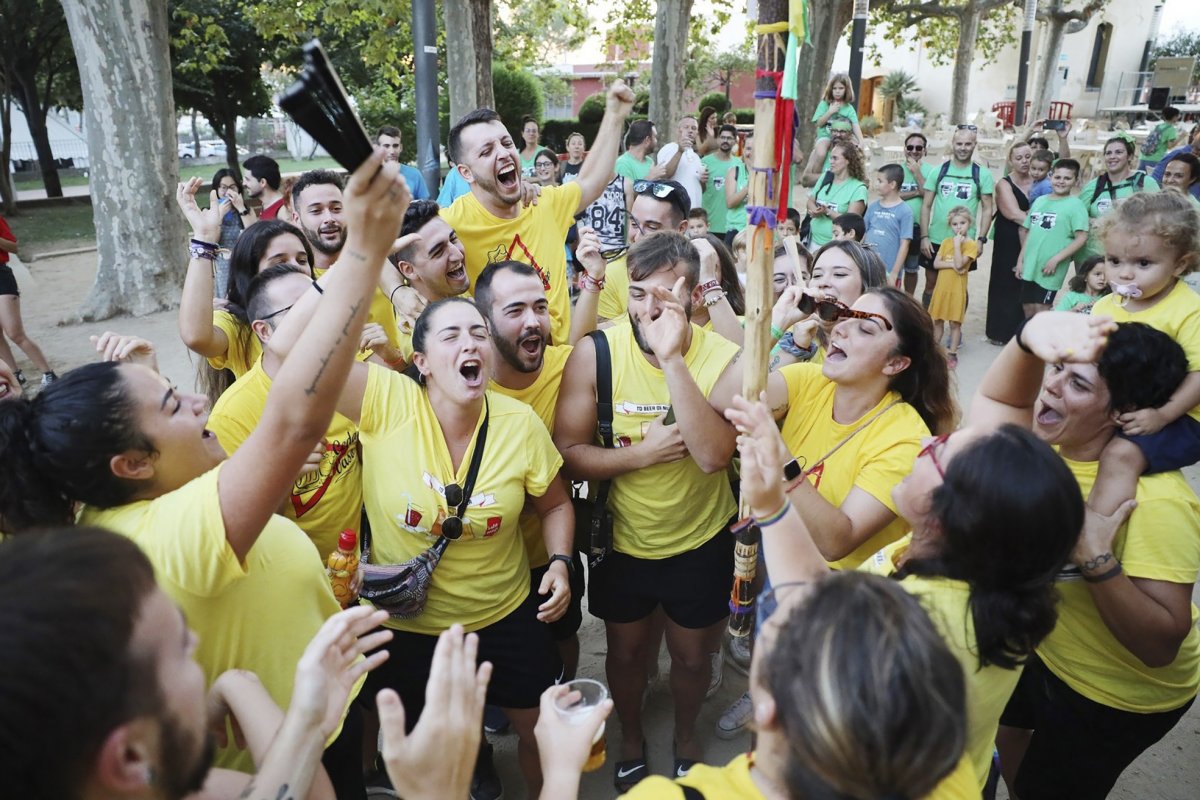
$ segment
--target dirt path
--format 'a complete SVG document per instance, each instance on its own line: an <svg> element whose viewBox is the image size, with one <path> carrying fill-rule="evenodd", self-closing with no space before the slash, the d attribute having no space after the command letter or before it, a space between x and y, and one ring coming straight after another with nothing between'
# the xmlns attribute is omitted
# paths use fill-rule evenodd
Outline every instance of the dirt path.
<svg viewBox="0 0 1200 800"><path fill-rule="evenodd" d="M94 324L59 326L58 321L78 308L95 278L95 253L35 261L31 274L18 272L27 330L40 344L57 369L64 370L93 358L88 337L108 330L135 333L153 341L158 347L160 370L182 387L193 386L194 363L178 338L175 312L164 312L137 319L125 318ZM1200 796L1200 707L1194 706L1173 731L1129 768L1111 796L1126 799L1194 800ZM668 774L671 768L671 702L665 678L670 666L664 653L661 663L662 679L652 687L645 714L650 766L653 773ZM964 327L964 343L957 372L960 400L966 403L998 349L983 342L983 302L974 302L970 307ZM581 634L582 646L580 676L604 679L605 632L599 621L586 614ZM724 684L716 696L705 704L699 721L701 731L711 731L720 715L746 689L746 679L726 666ZM511 798L522 796L515 755L515 736L495 737L498 767ZM585 776L581 796L589 800L612 797L612 749L608 763L597 772ZM706 753L708 763L722 764L749 747L749 735L727 742L711 737ZM990 249L970 279L971 292L981 301L985 295L990 265ZM615 747L620 722L609 719L608 740ZM1200 487L1197 469L1186 471L1193 488ZM27 374L38 374L23 359Z"/></svg>

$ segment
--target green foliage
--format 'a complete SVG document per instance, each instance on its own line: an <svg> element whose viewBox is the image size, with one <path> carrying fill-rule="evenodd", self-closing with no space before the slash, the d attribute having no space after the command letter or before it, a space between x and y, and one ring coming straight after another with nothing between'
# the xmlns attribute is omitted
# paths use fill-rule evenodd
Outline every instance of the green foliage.
<svg viewBox="0 0 1200 800"><path fill-rule="evenodd" d="M695 75L697 83L688 85L693 91L701 91L709 89L717 89L724 95L728 95L734 82L742 75L755 69L756 63L752 48L744 47L740 49L724 51L711 56L707 50L696 52L694 47L692 59L696 64Z"/></svg>
<svg viewBox="0 0 1200 800"><path fill-rule="evenodd" d="M580 107L579 116L580 121L589 124L597 124L602 120L606 106L606 96L604 92L598 92L591 95L583 101Z"/></svg>
<svg viewBox="0 0 1200 800"><path fill-rule="evenodd" d="M860 118L860 128L866 137L872 137L881 130L883 126L881 121L873 115L868 115Z"/></svg>
<svg viewBox="0 0 1200 800"><path fill-rule="evenodd" d="M1158 59L1165 57L1197 57L1197 63L1193 75L1193 83L1200 82L1200 31L1180 30L1153 49L1149 65L1152 70Z"/></svg>
<svg viewBox="0 0 1200 800"><path fill-rule="evenodd" d="M723 113L730 107L730 103L723 92L712 92L701 97L697 103L697 111L706 107L706 106L714 108L719 114Z"/></svg>
<svg viewBox="0 0 1200 800"><path fill-rule="evenodd" d="M521 68L515 68L493 63L493 87L496 109L516 141L521 142L522 117L529 115L540 121L544 107L541 81L529 71Z"/></svg>
<svg viewBox="0 0 1200 800"><path fill-rule="evenodd" d="M903 70L895 70L888 73L880 84L877 90L883 97L898 101L907 95L911 95L918 91L919 87L915 77Z"/></svg>
<svg viewBox="0 0 1200 800"><path fill-rule="evenodd" d="M589 148L594 141L599 129L599 123L585 123L575 119L551 119L542 123L541 130L541 140L544 145L558 153L566 152L566 140L571 133L582 133Z"/></svg>
<svg viewBox="0 0 1200 800"><path fill-rule="evenodd" d="M871 23L873 31L897 47L913 46L919 43L933 64L948 64L954 61L959 39L960 17L974 7L982 10L978 41L988 46L976 48L974 56L982 66L991 63L1018 41L1022 14L1021 4L1002 0L946 0L931 2L887 0L871 4ZM877 66L882 64L878 48L873 44L868 46L868 55Z"/></svg>
<svg viewBox="0 0 1200 800"><path fill-rule="evenodd" d="M650 93L647 88L641 88L636 91L633 106L633 113L645 115L648 114L649 109Z"/></svg>
<svg viewBox="0 0 1200 800"><path fill-rule="evenodd" d="M592 29L585 0L494 0L493 9L494 28L493 35L495 49L493 59L509 65L530 68L552 63L554 54L570 51L583 43Z"/></svg>
<svg viewBox="0 0 1200 800"><path fill-rule="evenodd" d="M928 110L918 99L911 97L903 97L896 102L894 119L900 122L896 124L903 124L907 119L909 115L917 114L928 115Z"/></svg>
<svg viewBox="0 0 1200 800"><path fill-rule="evenodd" d="M227 140L234 138L237 118L261 116L270 109L270 98L260 72L268 51L265 42L246 16L243 4L234 0L172 0L170 23L174 97L178 107L200 111L220 138Z"/></svg>
<svg viewBox="0 0 1200 800"><path fill-rule="evenodd" d="M735 114L739 125L748 124L754 124L755 110L752 108L736 108L732 110Z"/></svg>

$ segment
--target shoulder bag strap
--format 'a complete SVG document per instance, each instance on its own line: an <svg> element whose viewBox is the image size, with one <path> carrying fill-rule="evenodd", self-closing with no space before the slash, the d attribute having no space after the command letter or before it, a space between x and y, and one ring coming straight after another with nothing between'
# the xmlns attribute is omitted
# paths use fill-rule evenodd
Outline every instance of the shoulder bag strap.
<svg viewBox="0 0 1200 800"><path fill-rule="evenodd" d="M824 455L804 471L803 477L806 477L820 467L824 461L832 456L855 436L888 411L902 402L902 400L895 400L868 418L836 444Z"/></svg>
<svg viewBox="0 0 1200 800"><path fill-rule="evenodd" d="M480 467L486 442L490 416L490 409L488 401L485 395L485 411L484 418L477 435L463 489L463 496L457 510L457 517L463 518L467 510L474 488Z"/></svg>
<svg viewBox="0 0 1200 800"><path fill-rule="evenodd" d="M594 331L588 334L595 347L596 367L597 424L603 446L610 449L614 446L611 354L607 337L602 331ZM596 506L604 508L610 486L610 480L597 483Z"/></svg>

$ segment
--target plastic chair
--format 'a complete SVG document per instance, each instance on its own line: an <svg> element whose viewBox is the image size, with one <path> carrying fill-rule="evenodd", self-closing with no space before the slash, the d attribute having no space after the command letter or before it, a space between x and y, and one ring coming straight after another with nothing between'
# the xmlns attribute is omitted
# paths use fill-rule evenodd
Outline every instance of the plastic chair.
<svg viewBox="0 0 1200 800"><path fill-rule="evenodd" d="M1051 101L1049 109L1048 119L1053 120L1070 120L1074 104L1064 101Z"/></svg>
<svg viewBox="0 0 1200 800"><path fill-rule="evenodd" d="M1002 101L992 105L992 111L1002 123L1004 127L1013 127L1015 119L1015 101Z"/></svg>

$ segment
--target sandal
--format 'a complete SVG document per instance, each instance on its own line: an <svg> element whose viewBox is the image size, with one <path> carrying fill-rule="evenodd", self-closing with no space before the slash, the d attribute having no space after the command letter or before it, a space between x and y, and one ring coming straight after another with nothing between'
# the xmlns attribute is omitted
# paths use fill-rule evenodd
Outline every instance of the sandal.
<svg viewBox="0 0 1200 800"><path fill-rule="evenodd" d="M645 751L645 746L643 745L642 757L616 762L614 766L614 786L619 793L624 794L649 775Z"/></svg>

